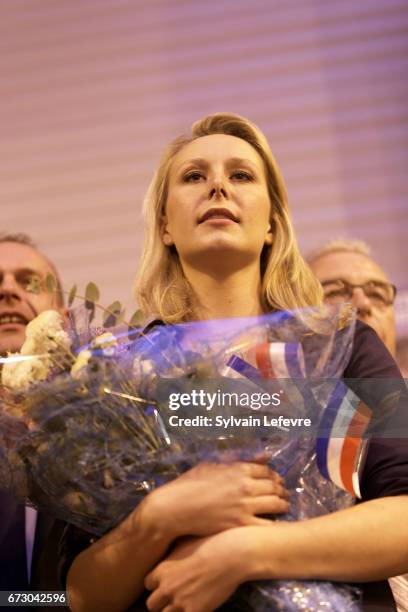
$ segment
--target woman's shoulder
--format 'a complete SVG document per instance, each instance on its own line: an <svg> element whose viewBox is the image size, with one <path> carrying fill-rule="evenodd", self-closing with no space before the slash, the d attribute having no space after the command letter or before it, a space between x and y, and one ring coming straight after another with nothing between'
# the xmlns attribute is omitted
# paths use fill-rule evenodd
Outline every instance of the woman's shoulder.
<svg viewBox="0 0 408 612"><path fill-rule="evenodd" d="M375 415L375 434L371 438L367 448L366 458L360 478L360 489L364 500L388 496L408 494L408 446L407 442L408 422L408 402L407 391L399 369L393 357L372 328L361 321L356 321L353 346L349 362L344 372L344 378L349 379L346 382L371 409Z"/></svg>

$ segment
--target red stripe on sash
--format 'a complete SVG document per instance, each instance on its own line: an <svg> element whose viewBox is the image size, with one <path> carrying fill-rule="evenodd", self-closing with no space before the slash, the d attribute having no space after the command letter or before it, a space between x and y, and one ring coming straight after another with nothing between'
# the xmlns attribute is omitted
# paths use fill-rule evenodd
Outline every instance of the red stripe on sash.
<svg viewBox="0 0 408 612"><path fill-rule="evenodd" d="M256 360L257 366L261 373L263 377L269 379L273 379L277 377L273 369L270 357L270 343L265 343L256 346Z"/></svg>
<svg viewBox="0 0 408 612"><path fill-rule="evenodd" d="M343 444L340 461L340 474L345 489L354 495L355 493L352 478L355 468L356 462L364 433L370 420L371 410L365 403L361 401L358 406L354 415L351 421Z"/></svg>

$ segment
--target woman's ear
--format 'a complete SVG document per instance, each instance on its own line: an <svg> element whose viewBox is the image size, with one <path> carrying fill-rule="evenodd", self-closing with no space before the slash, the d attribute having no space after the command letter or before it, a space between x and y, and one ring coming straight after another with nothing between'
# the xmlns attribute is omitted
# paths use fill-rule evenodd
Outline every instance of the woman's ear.
<svg viewBox="0 0 408 612"><path fill-rule="evenodd" d="M161 237L164 245L166 246L170 246L174 245L174 242L170 233L168 229L167 217L164 215L162 216L161 227Z"/></svg>
<svg viewBox="0 0 408 612"><path fill-rule="evenodd" d="M271 224L269 224L268 230L266 235L264 244L269 246L272 245L273 240L273 236Z"/></svg>

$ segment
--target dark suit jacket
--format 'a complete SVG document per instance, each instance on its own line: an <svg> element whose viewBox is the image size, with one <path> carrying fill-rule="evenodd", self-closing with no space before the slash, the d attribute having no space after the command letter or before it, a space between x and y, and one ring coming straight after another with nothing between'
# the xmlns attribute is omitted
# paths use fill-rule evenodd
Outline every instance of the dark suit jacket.
<svg viewBox="0 0 408 612"><path fill-rule="evenodd" d="M25 507L4 491L0 490L0 590L31 590L35 591L48 590L62 590L58 580L58 547L64 524L48 515L43 513L38 513L33 550L30 582L28 581L25 534ZM64 610L64 607L47 608L47 609Z"/></svg>

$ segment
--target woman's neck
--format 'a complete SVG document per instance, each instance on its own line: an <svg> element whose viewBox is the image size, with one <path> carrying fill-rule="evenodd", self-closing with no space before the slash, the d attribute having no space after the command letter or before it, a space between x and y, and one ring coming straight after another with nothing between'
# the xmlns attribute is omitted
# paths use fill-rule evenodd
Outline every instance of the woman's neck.
<svg viewBox="0 0 408 612"><path fill-rule="evenodd" d="M263 314L260 296L261 292L261 280L259 266L259 261L255 264L229 274L222 273L216 274L194 268L183 266L184 272L195 293L197 304L195 310L197 319L221 319L233 317L242 317L257 316Z"/></svg>

